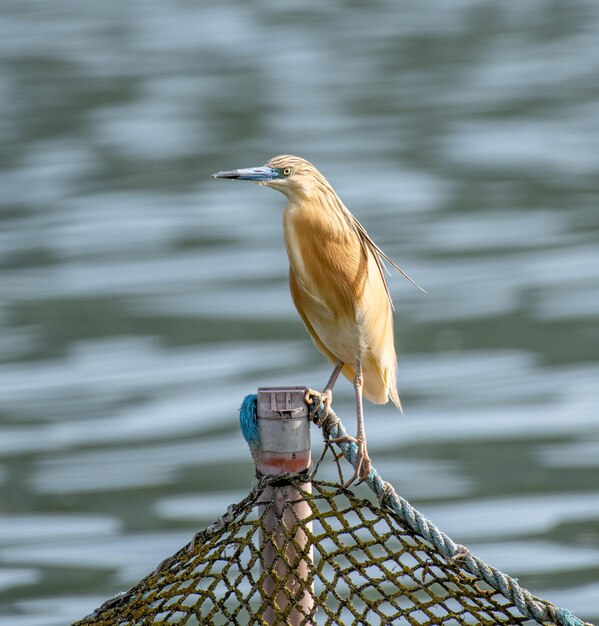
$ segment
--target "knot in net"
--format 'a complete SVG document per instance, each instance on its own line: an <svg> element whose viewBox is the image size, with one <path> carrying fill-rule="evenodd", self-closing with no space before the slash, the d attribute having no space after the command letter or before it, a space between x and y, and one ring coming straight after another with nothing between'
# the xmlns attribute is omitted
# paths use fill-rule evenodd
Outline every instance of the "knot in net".
<svg viewBox="0 0 599 626"><path fill-rule="evenodd" d="M261 480L245 500L231 506L217 522L197 534L190 542L129 591L111 599L78 625L198 624L359 625L479 625L552 623L527 619L511 600L479 578L463 569L463 559L444 556L418 532L408 527L394 511L326 482L307 482L300 474Z"/></svg>

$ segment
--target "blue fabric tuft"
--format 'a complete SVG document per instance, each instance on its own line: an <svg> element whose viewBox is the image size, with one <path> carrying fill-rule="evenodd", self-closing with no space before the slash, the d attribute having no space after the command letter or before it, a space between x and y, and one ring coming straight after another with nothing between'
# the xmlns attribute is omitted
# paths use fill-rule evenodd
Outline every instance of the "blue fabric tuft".
<svg viewBox="0 0 599 626"><path fill-rule="evenodd" d="M250 447L253 449L258 447L260 442L260 436L256 414L256 406L257 398L256 394L250 394L245 396L242 402L239 413L240 427L244 438Z"/></svg>

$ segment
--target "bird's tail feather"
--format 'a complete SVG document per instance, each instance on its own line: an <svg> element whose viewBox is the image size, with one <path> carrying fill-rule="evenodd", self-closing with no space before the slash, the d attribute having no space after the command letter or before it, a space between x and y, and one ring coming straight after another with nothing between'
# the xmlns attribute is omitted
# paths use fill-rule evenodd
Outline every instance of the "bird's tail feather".
<svg viewBox="0 0 599 626"><path fill-rule="evenodd" d="M399 410L403 414L403 409L397 388L397 385L395 379L391 381L388 390L388 396L389 398Z"/></svg>
<svg viewBox="0 0 599 626"><path fill-rule="evenodd" d="M370 401L377 404L384 404L390 400L396 405L403 414L403 410L397 389L396 378L396 361L393 362L393 366L382 369L379 362L373 358L367 358L362 361L364 383L363 390L364 397ZM345 364L342 371L343 375L352 383L355 376L355 368L350 364Z"/></svg>

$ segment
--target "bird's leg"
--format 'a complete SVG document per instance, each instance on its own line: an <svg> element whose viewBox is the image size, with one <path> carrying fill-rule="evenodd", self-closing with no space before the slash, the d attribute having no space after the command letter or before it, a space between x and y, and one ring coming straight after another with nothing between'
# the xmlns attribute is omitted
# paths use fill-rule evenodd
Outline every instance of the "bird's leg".
<svg viewBox="0 0 599 626"><path fill-rule="evenodd" d="M344 363L337 359L336 364L330 377L321 395L325 397L324 398L323 402L325 410L325 414L329 412L332 402L332 394L333 388L344 365Z"/></svg>
<svg viewBox="0 0 599 626"><path fill-rule="evenodd" d="M334 443L347 442L351 442L356 443L358 450L357 461L354 474L348 482L344 484L344 488L348 487L358 478L365 480L371 472L372 468L371 461L367 452L366 443L366 439L363 416L363 407L362 396L363 378L361 362L358 358L356 365L356 373L354 381L354 386L356 402L357 422L357 434L356 438L349 436L329 440Z"/></svg>
<svg viewBox="0 0 599 626"><path fill-rule="evenodd" d="M372 469L371 461L367 451L366 442L366 438L363 415L363 400L362 396L363 378L361 362L358 358L356 365L356 375L354 381L355 396L356 400L357 424L357 435L358 455L355 474L350 483L359 476L363 480L367 479Z"/></svg>
<svg viewBox="0 0 599 626"><path fill-rule="evenodd" d="M343 361L337 360L335 367L322 393L309 389L307 390L305 400L307 404L311 404L311 399L315 398L324 404L323 418L329 413L332 402L332 390L344 365ZM317 413L319 406L319 402L317 402L312 410L310 414L310 418L316 421Z"/></svg>

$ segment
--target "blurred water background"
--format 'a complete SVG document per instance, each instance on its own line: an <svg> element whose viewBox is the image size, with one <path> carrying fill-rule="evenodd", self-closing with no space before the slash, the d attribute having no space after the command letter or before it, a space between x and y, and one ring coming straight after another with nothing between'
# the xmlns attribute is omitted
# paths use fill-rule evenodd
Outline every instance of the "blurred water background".
<svg viewBox="0 0 599 626"><path fill-rule="evenodd" d="M599 4L590 0L505 2L438 0L431 2L254 2L5 0L0 10L0 584L0 626L51 626L69 623L132 584L249 490L254 472L236 422L241 398L264 384L324 385L330 368L313 347L289 299L281 224L284 196L252 185L211 180L215 170L260 165L277 153L296 153L316 163L383 249L428 289L425 296L399 277L392 278L404 418L391 407L365 406L369 449L381 473L455 539L519 579L526 586L589 619L599 619ZM351 386L341 381L334 405L350 430L354 428ZM330 458L322 476L336 476Z"/></svg>

